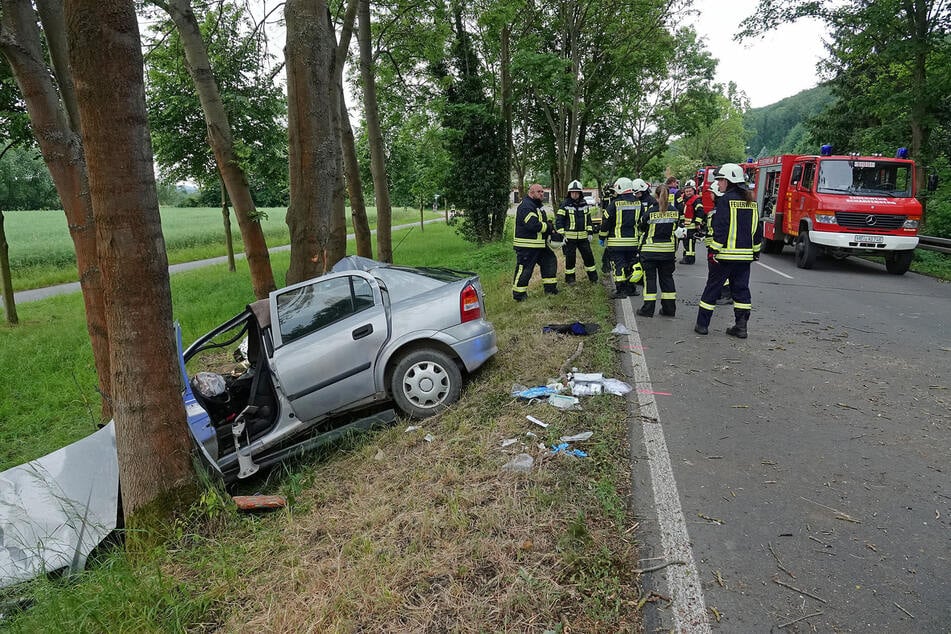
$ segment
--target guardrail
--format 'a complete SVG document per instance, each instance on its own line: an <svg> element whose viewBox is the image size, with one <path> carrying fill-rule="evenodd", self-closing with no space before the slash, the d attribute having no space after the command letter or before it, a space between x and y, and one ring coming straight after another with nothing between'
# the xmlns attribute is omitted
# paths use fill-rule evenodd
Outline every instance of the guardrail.
<svg viewBox="0 0 951 634"><path fill-rule="evenodd" d="M951 254L951 239L950 239L919 235L919 241L918 248L939 252L947 254Z"/></svg>

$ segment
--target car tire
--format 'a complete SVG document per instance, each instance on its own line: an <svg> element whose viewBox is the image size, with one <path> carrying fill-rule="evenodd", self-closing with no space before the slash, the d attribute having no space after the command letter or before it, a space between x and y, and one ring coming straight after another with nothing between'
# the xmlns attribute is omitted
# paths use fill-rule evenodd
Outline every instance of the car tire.
<svg viewBox="0 0 951 634"><path fill-rule="evenodd" d="M894 275L902 275L908 271L914 258L914 250L908 250L906 251L895 251L886 253L885 258L885 264L887 272Z"/></svg>
<svg viewBox="0 0 951 634"><path fill-rule="evenodd" d="M434 415L444 410L459 399L461 392L462 375L458 366L448 355L437 350L427 349L411 352L401 357L395 364L390 383L391 393L397 409L410 418L421 419Z"/></svg>

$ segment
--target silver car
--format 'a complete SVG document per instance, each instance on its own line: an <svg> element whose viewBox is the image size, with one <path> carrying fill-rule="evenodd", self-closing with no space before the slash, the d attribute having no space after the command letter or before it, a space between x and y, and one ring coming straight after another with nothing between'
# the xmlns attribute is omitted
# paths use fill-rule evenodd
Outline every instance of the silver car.
<svg viewBox="0 0 951 634"><path fill-rule="evenodd" d="M340 261L332 273L271 292L269 298L249 305L246 310L195 341L183 354L183 372L187 380L184 394L191 432L204 456L228 481L253 475L258 469L332 439L355 427L394 418L391 406L410 418L424 418L440 412L459 399L463 376L481 366L497 352L495 329L485 316L483 291L477 274L439 268L415 268L385 264L353 256Z"/></svg>

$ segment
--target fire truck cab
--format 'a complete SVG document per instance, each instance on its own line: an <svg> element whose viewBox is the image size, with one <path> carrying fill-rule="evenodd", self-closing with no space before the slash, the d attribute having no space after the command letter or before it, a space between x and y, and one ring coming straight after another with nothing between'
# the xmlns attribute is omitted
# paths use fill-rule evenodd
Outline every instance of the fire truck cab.
<svg viewBox="0 0 951 634"><path fill-rule="evenodd" d="M907 158L889 158L880 156L834 155L825 145L820 155L781 155L762 158L757 162L756 197L763 226L763 252L779 254L787 243L794 246L797 267L811 269L820 251L838 259L857 254L883 254L888 273L902 275L909 269L918 240L917 233L922 213L921 205L915 197L915 163Z"/></svg>

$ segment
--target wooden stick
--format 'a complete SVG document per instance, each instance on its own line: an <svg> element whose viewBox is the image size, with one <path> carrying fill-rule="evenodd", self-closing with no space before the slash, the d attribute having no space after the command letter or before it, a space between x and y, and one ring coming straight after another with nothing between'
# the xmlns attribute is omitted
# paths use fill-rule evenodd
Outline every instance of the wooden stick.
<svg viewBox="0 0 951 634"><path fill-rule="evenodd" d="M901 606L896 602L892 603L900 610L913 619L916 618L916 617Z"/></svg>
<svg viewBox="0 0 951 634"><path fill-rule="evenodd" d="M776 578L772 578L773 582L777 584L819 601L824 604L829 603L824 599L808 592L786 583Z"/></svg>
<svg viewBox="0 0 951 634"><path fill-rule="evenodd" d="M776 561L778 568L794 579L796 578L795 575L785 568L783 564L778 556L774 550L771 543L768 543L768 549Z"/></svg>
<svg viewBox="0 0 951 634"><path fill-rule="evenodd" d="M646 568L636 569L632 571L636 574L642 574L657 571L672 565L686 565L685 561L676 560L654 566Z"/></svg>
<svg viewBox="0 0 951 634"><path fill-rule="evenodd" d="M807 615L801 617L785 623L781 624L777 626L778 629L782 629L788 626L807 619L817 616L822 615L824 611L817 611L817 612Z"/></svg>

